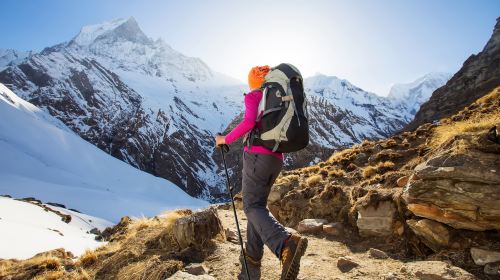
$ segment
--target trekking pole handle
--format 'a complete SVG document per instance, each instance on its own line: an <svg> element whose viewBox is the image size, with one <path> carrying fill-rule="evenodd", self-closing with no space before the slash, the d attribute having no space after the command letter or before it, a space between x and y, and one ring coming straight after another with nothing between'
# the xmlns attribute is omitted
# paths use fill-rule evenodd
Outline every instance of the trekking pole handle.
<svg viewBox="0 0 500 280"><path fill-rule="evenodd" d="M229 152L229 150L230 150L228 145L226 144L221 144L223 145L218 145L218 147L222 149L225 153ZM222 133L217 133L217 136L222 136Z"/></svg>

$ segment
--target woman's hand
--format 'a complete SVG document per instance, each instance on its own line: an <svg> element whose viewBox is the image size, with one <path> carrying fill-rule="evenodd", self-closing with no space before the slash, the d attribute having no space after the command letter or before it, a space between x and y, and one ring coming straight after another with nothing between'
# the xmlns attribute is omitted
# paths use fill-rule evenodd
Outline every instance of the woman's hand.
<svg viewBox="0 0 500 280"><path fill-rule="evenodd" d="M221 135L219 135L215 136L215 138L216 146L220 146L226 144L225 141L225 136Z"/></svg>

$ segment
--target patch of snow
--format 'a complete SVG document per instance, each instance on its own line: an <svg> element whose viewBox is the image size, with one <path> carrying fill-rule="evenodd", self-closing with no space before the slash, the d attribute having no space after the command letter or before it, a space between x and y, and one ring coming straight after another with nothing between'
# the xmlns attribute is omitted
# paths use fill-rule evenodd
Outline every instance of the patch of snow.
<svg viewBox="0 0 500 280"><path fill-rule="evenodd" d="M101 230L113 224L105 220L58 207L53 207L65 214L71 215L71 222L67 223L61 220L60 216L50 211L46 211L42 207L26 202L4 197L0 197L0 231L3 235L0 239L0 258L9 259L13 258L18 259L24 259L29 258L40 252L61 248L71 252L77 256L82 254L87 249L94 249L104 244L95 240L95 235L88 232L94 228Z"/></svg>

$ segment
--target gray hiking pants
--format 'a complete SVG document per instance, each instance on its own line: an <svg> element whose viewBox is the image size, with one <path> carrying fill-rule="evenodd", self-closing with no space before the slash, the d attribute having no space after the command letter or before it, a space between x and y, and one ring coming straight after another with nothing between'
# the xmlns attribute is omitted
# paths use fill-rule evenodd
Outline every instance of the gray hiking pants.
<svg viewBox="0 0 500 280"><path fill-rule="evenodd" d="M247 217L247 254L257 261L262 258L264 250L264 243L279 258L284 242L290 235L286 230L273 216L267 208L267 199L269 195L271 187L282 169L283 163L281 160L272 155L248 152L244 152L243 157L242 192L244 211Z"/></svg>

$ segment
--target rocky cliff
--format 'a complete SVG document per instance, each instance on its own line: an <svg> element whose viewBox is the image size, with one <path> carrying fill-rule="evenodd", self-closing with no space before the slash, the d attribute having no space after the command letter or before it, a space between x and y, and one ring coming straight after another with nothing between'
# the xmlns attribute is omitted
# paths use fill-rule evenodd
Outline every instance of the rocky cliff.
<svg viewBox="0 0 500 280"><path fill-rule="evenodd" d="M374 142L367 141L332 155L330 159L305 168L284 172L273 187L268 202L268 207L277 218L287 226L308 229L304 219L323 219L318 221L324 224L331 222L343 225L345 232L344 238L350 238L355 243L367 241L392 245L394 249L390 253L430 260L447 260L485 279L490 279L491 264L484 268L485 263L492 263L496 260L482 262L481 258L491 258L500 252L499 232L500 228L500 179L499 175L500 161L500 138L497 134L500 122L500 87L496 89L448 119L444 119L438 124L425 124L410 132L404 132L387 139ZM334 225L333 233L338 234L338 226ZM325 233L333 230L323 227Z"/></svg>
<svg viewBox="0 0 500 280"><path fill-rule="evenodd" d="M463 64L462 68L442 87L436 90L428 101L423 104L415 116L415 119L404 129L411 130L416 128L423 123L436 121L444 117L448 117L456 113L493 89L500 84L500 18L498 18L492 35L482 51L475 55L471 55Z"/></svg>

